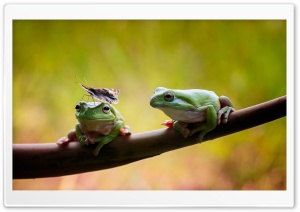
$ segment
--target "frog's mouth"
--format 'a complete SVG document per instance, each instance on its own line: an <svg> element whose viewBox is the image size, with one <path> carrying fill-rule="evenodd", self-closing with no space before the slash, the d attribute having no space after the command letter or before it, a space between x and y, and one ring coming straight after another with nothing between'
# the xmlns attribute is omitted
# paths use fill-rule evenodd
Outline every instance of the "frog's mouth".
<svg viewBox="0 0 300 212"><path fill-rule="evenodd" d="M79 124L80 122L80 127L83 133L86 134L90 132L98 133L101 134L106 135L110 133L113 129L115 126L115 121L110 119L78 119Z"/></svg>
<svg viewBox="0 0 300 212"><path fill-rule="evenodd" d="M151 98L150 104L152 107L160 109L161 108L168 108L181 110L183 106L183 104L184 102L180 100L174 101L172 103L160 102L154 101L156 100L154 97L152 100Z"/></svg>
<svg viewBox="0 0 300 212"><path fill-rule="evenodd" d="M114 120L112 119L104 119L100 118L102 119L98 118L100 119L94 118L89 119L87 118L77 118L79 122L80 121L84 121L99 122L109 122Z"/></svg>

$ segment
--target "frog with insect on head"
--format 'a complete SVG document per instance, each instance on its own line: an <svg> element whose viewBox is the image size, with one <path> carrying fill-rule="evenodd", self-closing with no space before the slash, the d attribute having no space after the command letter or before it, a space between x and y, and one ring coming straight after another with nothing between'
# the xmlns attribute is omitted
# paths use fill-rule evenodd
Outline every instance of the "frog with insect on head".
<svg viewBox="0 0 300 212"><path fill-rule="evenodd" d="M93 153L96 157L102 147L113 140L119 135L131 135L130 128L124 124L124 120L122 116L118 110L109 103L104 101L96 102L86 102L80 101L75 107L75 115L78 122L75 127L75 130L72 130L69 132L67 137L64 137L58 140L57 144L61 145L70 141L79 141L81 145L97 144L96 148L94 149Z"/></svg>
<svg viewBox="0 0 300 212"><path fill-rule="evenodd" d="M212 91L198 89L180 90L169 89L162 87L157 87L151 98L150 103L151 106L162 111L168 116L174 120L170 121L166 121L161 124L171 127L180 132L185 137L193 136L195 133L200 132L196 140L197 142L201 143L205 134L212 130L221 123L227 123L229 114L234 111L231 101L226 96L218 96Z"/></svg>

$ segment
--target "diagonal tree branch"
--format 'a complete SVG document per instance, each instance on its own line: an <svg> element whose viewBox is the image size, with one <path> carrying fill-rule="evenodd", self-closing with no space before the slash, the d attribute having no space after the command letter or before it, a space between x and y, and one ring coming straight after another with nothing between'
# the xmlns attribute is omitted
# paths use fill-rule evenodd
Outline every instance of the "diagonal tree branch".
<svg viewBox="0 0 300 212"><path fill-rule="evenodd" d="M184 138L177 132L172 129L161 129L158 130L134 134L127 137L120 137L103 147L96 158L92 153L94 146L88 147L81 146L78 142L72 142L65 146L59 146L55 143L43 144L13 144L13 179L38 178L60 176L100 170L116 167L140 160L158 155L163 153L195 144L195 138ZM222 124L204 136L204 141L210 140L244 130L262 124L275 120L282 117L286 116L286 95L279 98L237 111L231 114L227 124Z"/></svg>

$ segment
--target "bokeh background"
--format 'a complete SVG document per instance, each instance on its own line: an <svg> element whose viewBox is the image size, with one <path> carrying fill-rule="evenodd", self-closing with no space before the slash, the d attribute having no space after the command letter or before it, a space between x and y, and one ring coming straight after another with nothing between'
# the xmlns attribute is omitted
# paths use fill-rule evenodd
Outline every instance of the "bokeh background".
<svg viewBox="0 0 300 212"><path fill-rule="evenodd" d="M149 106L149 99L156 87L161 86L180 89L200 88L214 91L219 95L229 96L237 110L286 95L286 22L279 20L113 20L14 20L13 25L13 143L44 143L55 142L76 125L74 106L82 99L85 92L76 82L86 84L85 79L90 87L103 87L120 89L119 102L116 106L125 119L126 124L130 125L133 133L137 133L162 128L160 122L168 118L160 111ZM286 117L281 119L241 132L197 145L170 152L124 166L106 170L60 177L20 180L13 180L13 189L18 190L286 190Z"/></svg>

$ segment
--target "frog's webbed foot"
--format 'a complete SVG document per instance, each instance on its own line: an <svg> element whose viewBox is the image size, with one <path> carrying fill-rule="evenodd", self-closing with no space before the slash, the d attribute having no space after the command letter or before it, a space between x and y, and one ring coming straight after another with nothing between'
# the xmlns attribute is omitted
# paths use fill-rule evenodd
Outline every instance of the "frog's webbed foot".
<svg viewBox="0 0 300 212"><path fill-rule="evenodd" d="M226 124L228 120L228 118L231 112L233 112L236 110L233 107L233 105L228 97L224 96L220 96L219 99L221 105L221 109L217 112L217 118L218 116L217 124L219 125L221 122L221 120L223 124Z"/></svg>
<svg viewBox="0 0 300 212"><path fill-rule="evenodd" d="M76 133L74 129L72 130L70 130L67 136L68 137L63 137L59 139L56 143L56 144L61 145L66 144L70 142L77 141Z"/></svg>
<svg viewBox="0 0 300 212"><path fill-rule="evenodd" d="M131 135L130 127L126 125L124 127L120 129L120 134L123 136L127 136Z"/></svg>
<svg viewBox="0 0 300 212"><path fill-rule="evenodd" d="M222 108L217 112L218 122L217 120L218 125L222 122L224 124L226 124L228 120L228 118L231 112L234 112L235 110L234 108L229 106L226 106Z"/></svg>
<svg viewBox="0 0 300 212"><path fill-rule="evenodd" d="M63 137L59 139L56 143L56 144L61 145L66 144L70 142L70 139L67 137Z"/></svg>

